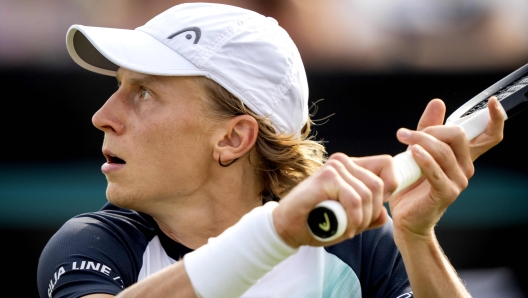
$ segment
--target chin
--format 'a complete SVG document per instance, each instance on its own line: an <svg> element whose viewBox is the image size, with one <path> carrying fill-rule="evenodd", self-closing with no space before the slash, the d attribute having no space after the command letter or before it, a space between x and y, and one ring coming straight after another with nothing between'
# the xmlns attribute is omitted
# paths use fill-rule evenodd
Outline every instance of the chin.
<svg viewBox="0 0 528 298"><path fill-rule="evenodd" d="M123 189L122 187L118 187L115 183L108 183L106 194L107 200L111 203L119 207L124 208L137 210L136 209L137 206L134 206L137 201L134 196L132 191L128 189Z"/></svg>

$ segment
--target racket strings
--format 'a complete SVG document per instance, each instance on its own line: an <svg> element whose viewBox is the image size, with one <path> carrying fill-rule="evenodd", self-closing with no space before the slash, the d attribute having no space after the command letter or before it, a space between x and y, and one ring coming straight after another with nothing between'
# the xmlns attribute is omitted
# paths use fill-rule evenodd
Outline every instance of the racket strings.
<svg viewBox="0 0 528 298"><path fill-rule="evenodd" d="M496 96L499 101L503 100L512 94L525 87L528 85L528 75L527 75L517 80L501 89L491 96ZM460 118L471 115L472 114L483 109L487 108L488 104L489 97L486 98L475 105L463 114Z"/></svg>

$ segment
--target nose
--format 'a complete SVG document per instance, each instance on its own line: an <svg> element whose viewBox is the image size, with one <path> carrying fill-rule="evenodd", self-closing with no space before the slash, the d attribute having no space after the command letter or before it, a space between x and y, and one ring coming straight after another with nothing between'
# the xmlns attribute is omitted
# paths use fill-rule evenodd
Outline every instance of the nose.
<svg viewBox="0 0 528 298"><path fill-rule="evenodd" d="M114 93L98 111L93 115L92 120L93 125L100 130L106 133L114 133L121 134L124 132L125 128L123 113L124 113L124 108L125 107L121 106L119 98L120 94L119 90Z"/></svg>

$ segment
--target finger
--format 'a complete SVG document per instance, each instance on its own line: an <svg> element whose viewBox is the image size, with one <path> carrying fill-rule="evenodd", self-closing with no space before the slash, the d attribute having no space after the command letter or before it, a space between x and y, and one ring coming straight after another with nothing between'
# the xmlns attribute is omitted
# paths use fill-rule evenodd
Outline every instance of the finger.
<svg viewBox="0 0 528 298"><path fill-rule="evenodd" d="M388 217L388 212L384 205L383 205L380 213L377 219L370 224L367 229L375 229L380 227L384 225L386 222L389 216Z"/></svg>
<svg viewBox="0 0 528 298"><path fill-rule="evenodd" d="M457 188L456 184L451 183L450 179L445 174L440 166L430 154L419 145L416 144L411 146L413 157L422 170L423 174L430 184L432 188L432 194L431 199L436 200L442 199L446 201L440 206L446 207L454 201L460 192L462 188ZM466 180L465 186L467 186L467 178ZM434 203L438 204L439 202L435 201Z"/></svg>
<svg viewBox="0 0 528 298"><path fill-rule="evenodd" d="M443 124L445 115L446 108L444 102L439 99L434 99L429 102L424 111L419 121L417 128L420 131L430 126L439 125Z"/></svg>
<svg viewBox="0 0 528 298"><path fill-rule="evenodd" d="M472 176L474 172L474 167L470 152L469 142L463 129L458 126L446 126L440 125L427 128L422 132L429 134L440 141L448 145L454 154L456 161L461 169L468 178ZM435 157L436 160L442 165L442 160ZM428 148L422 146L427 151L431 153ZM450 150L444 146L445 150Z"/></svg>
<svg viewBox="0 0 528 298"><path fill-rule="evenodd" d="M452 126L436 126L435 129L429 127L424 132L401 129L398 132L398 139L402 142L409 145L413 145L417 144L426 151L434 158L435 162L439 164L443 172L451 179L458 182L462 176L466 177L473 174L473 165L469 153L469 147L463 131L460 127ZM457 152L460 156L460 162L455 153L452 148L456 148ZM434 136L425 132L433 131L436 135Z"/></svg>
<svg viewBox="0 0 528 298"><path fill-rule="evenodd" d="M343 207L347 215L347 227L343 235L344 239L353 237L362 231L363 218L364 214L363 212L361 198L357 192L341 175L336 168L332 166L330 161L330 166L327 167L324 172L329 172L331 168L335 175L330 179L322 178L328 181L325 184L326 191L329 195L329 198L337 200Z"/></svg>
<svg viewBox="0 0 528 298"><path fill-rule="evenodd" d="M372 171L370 169L379 169L380 172L387 168L382 165L392 166L392 161L390 156L380 156L376 158L365 158L366 160L362 158L351 158L343 154L340 154L335 156L345 167L350 176L354 178L352 181L351 186L355 188L358 193L363 199L363 209L366 214L370 214L368 225L370 225L370 221L377 219L383 207L384 195L384 183L382 179ZM357 161L362 161L361 164L365 164L370 168L365 168L360 165ZM393 175L392 170L390 175Z"/></svg>
<svg viewBox="0 0 528 298"><path fill-rule="evenodd" d="M383 181L383 191L384 201L389 198L393 191L397 188L398 184L395 174L393 161L393 157L389 155L375 155L377 156L372 156L357 158L351 158L358 166L368 170L378 177Z"/></svg>
<svg viewBox="0 0 528 298"><path fill-rule="evenodd" d="M360 221L358 218L352 219L351 224L355 226L361 231L367 228L371 223L379 217L383 202L383 183L381 179L368 170L361 167L354 163L351 158L343 154L333 154L326 163L335 168L343 179L353 188L358 195L360 200L360 206L363 215ZM345 198L340 198L342 205L357 209L357 206L351 205L345 201Z"/></svg>
<svg viewBox="0 0 528 298"><path fill-rule="evenodd" d="M502 141L503 137L504 124L505 118L502 107L495 96L494 96L489 99L488 104L488 108L490 116L490 120L487 125L485 131L470 142L471 146L471 155L473 160L475 160L481 155L487 151L492 147L496 145Z"/></svg>
<svg viewBox="0 0 528 298"><path fill-rule="evenodd" d="M504 125L505 118L503 110L496 96L493 96L489 99L488 104L488 108L490 111L490 115L491 121L492 123ZM489 133L503 131L501 130L497 130L496 128L490 127Z"/></svg>

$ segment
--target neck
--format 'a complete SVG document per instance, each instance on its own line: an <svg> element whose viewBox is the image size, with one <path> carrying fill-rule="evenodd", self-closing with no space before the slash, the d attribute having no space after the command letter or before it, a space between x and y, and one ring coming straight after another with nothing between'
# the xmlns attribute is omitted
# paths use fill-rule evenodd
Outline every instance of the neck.
<svg viewBox="0 0 528 298"><path fill-rule="evenodd" d="M172 239L190 248L195 249L205 244L209 238L218 236L226 229L234 224L245 214L254 208L262 205L261 193L261 186L254 172L254 167L243 159L227 168L214 169L219 173L211 175L210 179L195 192L188 196L165 201L171 202L166 206L160 206L157 211L149 213L156 221L163 232Z"/></svg>

